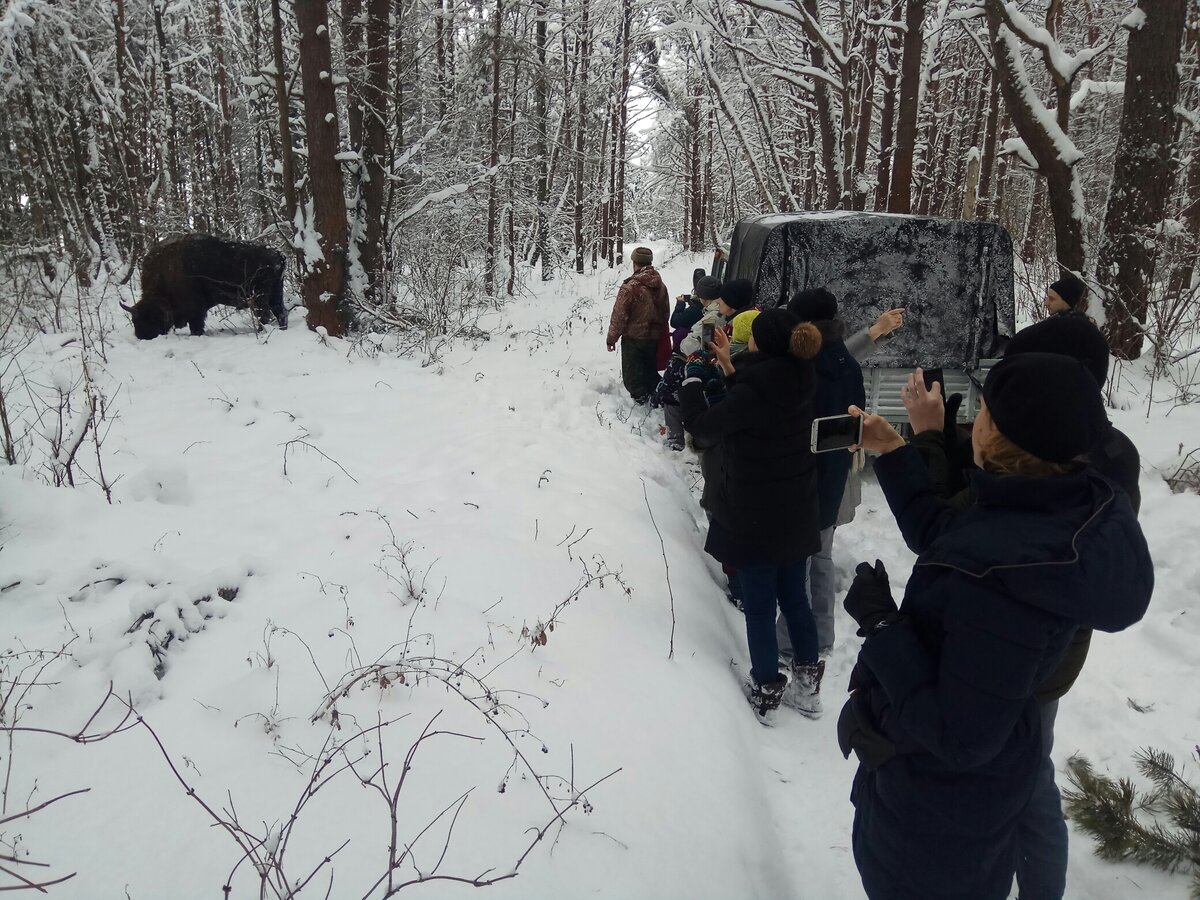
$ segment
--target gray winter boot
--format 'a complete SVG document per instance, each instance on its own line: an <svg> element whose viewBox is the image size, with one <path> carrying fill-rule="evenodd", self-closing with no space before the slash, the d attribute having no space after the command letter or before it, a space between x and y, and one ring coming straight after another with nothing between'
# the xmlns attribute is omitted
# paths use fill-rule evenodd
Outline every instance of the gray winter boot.
<svg viewBox="0 0 1200 900"><path fill-rule="evenodd" d="M746 696L759 719L764 724L772 724L773 720L772 713L778 708L787 688L787 679L785 675L780 673L775 680L761 685L753 676L748 677L744 685Z"/></svg>
<svg viewBox="0 0 1200 900"><path fill-rule="evenodd" d="M819 718L823 711L819 691L825 668L825 660L820 660L814 665L798 665L793 662L791 668L791 679L786 688L782 700L783 705L794 709L809 718Z"/></svg>

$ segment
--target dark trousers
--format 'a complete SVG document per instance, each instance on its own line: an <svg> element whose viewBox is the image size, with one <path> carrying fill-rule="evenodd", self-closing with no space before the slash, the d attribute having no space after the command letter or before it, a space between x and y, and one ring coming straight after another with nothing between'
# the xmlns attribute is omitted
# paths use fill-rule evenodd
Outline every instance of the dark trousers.
<svg viewBox="0 0 1200 900"><path fill-rule="evenodd" d="M1018 860L1016 874L1020 900L1061 900L1065 892L1068 860L1068 833L1062 810L1060 793L1055 782L1055 769L1051 757L1058 700L1041 705L1042 756L1033 794L1018 823Z"/></svg>
<svg viewBox="0 0 1200 900"><path fill-rule="evenodd" d="M638 339L627 337L621 337L621 358L623 382L625 387L634 401L640 403L645 402L660 380L657 364L658 339Z"/></svg>
<svg viewBox="0 0 1200 900"><path fill-rule="evenodd" d="M776 634L776 609L781 612L786 622L798 665L814 665L818 659L818 645L816 628L806 591L807 560L802 560L777 566L751 566L738 568L737 575L741 588L751 662L751 675L761 684L773 681L779 675L779 652Z"/></svg>
<svg viewBox="0 0 1200 900"><path fill-rule="evenodd" d="M682 411L678 403L663 406L664 418L668 433L668 442L674 448L678 449L683 447L685 443L685 433L682 416Z"/></svg>

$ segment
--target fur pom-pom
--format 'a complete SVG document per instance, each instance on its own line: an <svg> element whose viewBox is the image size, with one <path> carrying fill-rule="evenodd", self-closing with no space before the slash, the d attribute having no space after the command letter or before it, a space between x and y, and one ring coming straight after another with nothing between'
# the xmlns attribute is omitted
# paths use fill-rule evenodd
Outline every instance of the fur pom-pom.
<svg viewBox="0 0 1200 900"><path fill-rule="evenodd" d="M789 343L789 350L792 355L801 359L812 359L820 351L822 344L822 337L816 326L809 322L805 322L798 325L792 330Z"/></svg>

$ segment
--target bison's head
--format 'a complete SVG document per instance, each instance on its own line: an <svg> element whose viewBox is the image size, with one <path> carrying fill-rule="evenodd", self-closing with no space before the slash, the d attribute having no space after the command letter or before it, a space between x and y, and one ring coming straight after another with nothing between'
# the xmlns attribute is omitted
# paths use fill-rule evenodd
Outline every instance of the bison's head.
<svg viewBox="0 0 1200 900"><path fill-rule="evenodd" d="M172 329L171 317L161 308L143 301L131 307L122 303L121 307L131 315L135 334L138 339L147 340L169 333Z"/></svg>

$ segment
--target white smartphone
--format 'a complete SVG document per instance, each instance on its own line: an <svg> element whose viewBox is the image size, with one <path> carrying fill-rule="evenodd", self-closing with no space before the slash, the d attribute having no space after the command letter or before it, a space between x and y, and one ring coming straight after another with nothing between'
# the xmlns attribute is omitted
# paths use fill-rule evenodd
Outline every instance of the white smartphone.
<svg viewBox="0 0 1200 900"><path fill-rule="evenodd" d="M813 420L811 434L811 449L813 453L821 453L847 449L862 442L863 418L849 415L840 415L815 419Z"/></svg>

